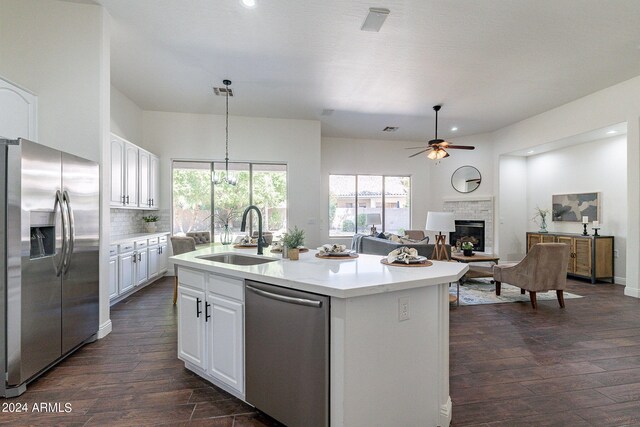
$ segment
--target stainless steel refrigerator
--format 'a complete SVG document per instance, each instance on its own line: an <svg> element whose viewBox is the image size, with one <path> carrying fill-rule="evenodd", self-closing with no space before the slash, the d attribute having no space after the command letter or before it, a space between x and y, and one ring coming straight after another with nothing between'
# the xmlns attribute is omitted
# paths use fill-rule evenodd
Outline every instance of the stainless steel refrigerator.
<svg viewBox="0 0 640 427"><path fill-rule="evenodd" d="M24 139L12 140L0 139L0 186L4 187L0 193L0 288L0 347L0 359L5 372L1 393L8 398L25 392L27 384L84 343L95 340L99 321L99 164Z"/></svg>

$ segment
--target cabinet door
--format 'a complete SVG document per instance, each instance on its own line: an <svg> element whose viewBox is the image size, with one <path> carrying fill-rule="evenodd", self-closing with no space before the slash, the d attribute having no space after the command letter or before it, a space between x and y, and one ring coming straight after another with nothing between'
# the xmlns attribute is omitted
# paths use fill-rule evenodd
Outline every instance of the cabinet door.
<svg viewBox="0 0 640 427"><path fill-rule="evenodd" d="M123 206L125 203L125 199L123 199L124 193L124 183L123 179L125 174L124 165L124 158L125 142L117 136L113 135L111 137L111 147L110 151L111 159L111 178L110 201L110 206Z"/></svg>
<svg viewBox="0 0 640 427"><path fill-rule="evenodd" d="M564 243L568 245L570 252L570 256L568 261L567 270L568 273L575 273L575 253L574 240L572 237L558 236L556 239L558 243Z"/></svg>
<svg viewBox="0 0 640 427"><path fill-rule="evenodd" d="M556 240L556 236L552 235L544 234L545 235L541 235L542 243L554 243Z"/></svg>
<svg viewBox="0 0 640 427"><path fill-rule="evenodd" d="M142 249L137 252L136 273L136 277L137 279L136 284L139 285L144 284L148 279L148 249Z"/></svg>
<svg viewBox="0 0 640 427"><path fill-rule="evenodd" d="M166 243L165 244L161 244L159 245L160 251L159 264L158 271L159 269L159 274L161 274L167 271L168 267L168 248Z"/></svg>
<svg viewBox="0 0 640 427"><path fill-rule="evenodd" d="M143 150L139 150L138 159L138 177L139 199L139 207L144 207L146 208L151 206L150 185L149 175L150 173L150 153Z"/></svg>
<svg viewBox="0 0 640 427"><path fill-rule="evenodd" d="M125 206L130 207L138 207L138 153L139 149L132 144L126 143L125 146L125 189L124 193L125 197Z"/></svg>
<svg viewBox="0 0 640 427"><path fill-rule="evenodd" d="M177 301L178 315L178 358L186 362L192 363L198 367L205 369L205 344L204 299L204 292L180 285L178 288L178 297Z"/></svg>
<svg viewBox="0 0 640 427"><path fill-rule="evenodd" d="M207 343L209 359L208 366L208 373L243 394L244 391L243 323L243 307L242 303L224 298L209 292L207 296L207 310L210 317L207 323Z"/></svg>
<svg viewBox="0 0 640 427"><path fill-rule="evenodd" d="M112 299L118 296L118 256L113 256L115 257L110 257L109 262L109 298Z"/></svg>
<svg viewBox="0 0 640 427"><path fill-rule="evenodd" d="M149 176L150 186L149 184L150 192L149 196L151 199L151 207L156 209L159 205L159 183L160 165L159 158L151 154L150 159L150 172Z"/></svg>
<svg viewBox="0 0 640 427"><path fill-rule="evenodd" d="M160 246L152 246L148 248L148 276L149 280L153 279L159 274L160 252Z"/></svg>
<svg viewBox="0 0 640 427"><path fill-rule="evenodd" d="M541 235L537 234L528 234L527 237L527 253L531 248L531 247L538 243L542 243Z"/></svg>
<svg viewBox="0 0 640 427"><path fill-rule="evenodd" d="M134 257L134 253L126 253L128 254L123 254L118 257L119 288L119 294L123 294L131 289L135 286L135 282L134 275L135 271L134 267L136 259Z"/></svg>
<svg viewBox="0 0 640 427"><path fill-rule="evenodd" d="M592 272L592 240L589 238L575 238L574 241L575 270L574 269L575 274L583 276L591 276Z"/></svg>

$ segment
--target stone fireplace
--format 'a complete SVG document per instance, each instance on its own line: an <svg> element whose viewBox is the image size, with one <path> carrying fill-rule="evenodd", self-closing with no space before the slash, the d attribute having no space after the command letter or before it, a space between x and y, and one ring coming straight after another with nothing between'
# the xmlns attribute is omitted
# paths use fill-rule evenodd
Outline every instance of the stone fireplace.
<svg viewBox="0 0 640 427"><path fill-rule="evenodd" d="M473 251L485 252L485 221L479 220L455 220L456 231L450 233L450 237L449 241L452 246L460 246L461 243L466 242L471 242L474 246Z"/></svg>
<svg viewBox="0 0 640 427"><path fill-rule="evenodd" d="M478 223L482 222L484 225L484 245L483 249L474 249L478 251L493 252L494 242L494 208L493 197L488 196L484 197L464 198L445 198L443 205L443 211L449 212L453 212L457 224L460 221L468 221L474 223ZM455 228L458 232L458 227Z"/></svg>

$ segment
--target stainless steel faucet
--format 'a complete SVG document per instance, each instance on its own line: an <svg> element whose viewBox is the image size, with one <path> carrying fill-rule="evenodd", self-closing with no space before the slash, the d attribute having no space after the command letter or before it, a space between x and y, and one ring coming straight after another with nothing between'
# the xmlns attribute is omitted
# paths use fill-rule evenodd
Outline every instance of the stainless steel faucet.
<svg viewBox="0 0 640 427"><path fill-rule="evenodd" d="M257 250L257 255L263 255L263 247L267 246L263 236L262 223L262 216L260 211L258 207L254 205L249 205L245 210L242 217L241 229L240 230L244 233L246 226L246 220L249 213L252 209L256 211L258 219L258 227Z"/></svg>

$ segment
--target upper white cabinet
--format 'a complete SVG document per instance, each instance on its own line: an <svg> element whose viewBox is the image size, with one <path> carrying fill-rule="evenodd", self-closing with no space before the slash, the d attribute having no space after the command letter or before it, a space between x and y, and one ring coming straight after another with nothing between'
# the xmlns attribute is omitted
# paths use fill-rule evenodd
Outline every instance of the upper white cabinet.
<svg viewBox="0 0 640 427"><path fill-rule="evenodd" d="M116 135L111 134L111 189L110 202L111 206L125 208L139 208L149 210L158 208L159 180L159 158Z"/></svg>

